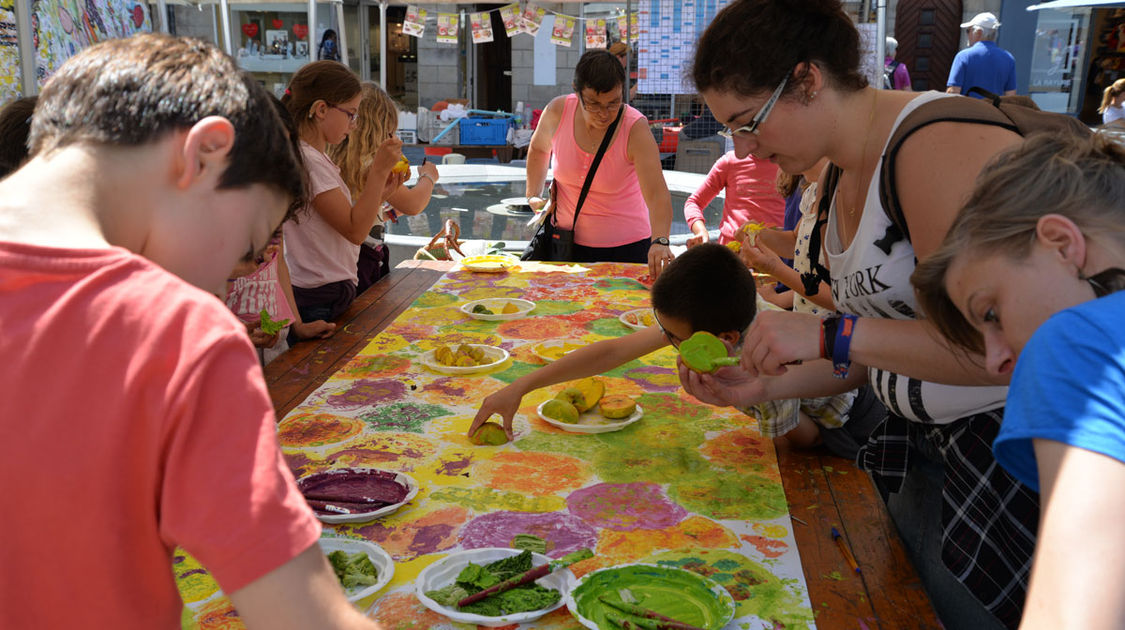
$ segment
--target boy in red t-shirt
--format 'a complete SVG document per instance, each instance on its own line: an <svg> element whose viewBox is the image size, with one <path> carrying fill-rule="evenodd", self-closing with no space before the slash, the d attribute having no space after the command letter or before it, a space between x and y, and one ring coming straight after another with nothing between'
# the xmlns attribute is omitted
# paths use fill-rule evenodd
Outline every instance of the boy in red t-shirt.
<svg viewBox="0 0 1125 630"><path fill-rule="evenodd" d="M155 34L99 43L69 60L46 84L31 123L31 161L0 183L0 463L8 506L0 523L0 627L10 630L29 628L179 628L182 605L171 571L173 549L181 545L210 569L250 628L376 628L348 603L317 543L320 528L296 488L277 446L273 412L256 357L242 325L214 296L239 258L254 258L303 195L302 170L265 91L226 55L202 42Z"/></svg>

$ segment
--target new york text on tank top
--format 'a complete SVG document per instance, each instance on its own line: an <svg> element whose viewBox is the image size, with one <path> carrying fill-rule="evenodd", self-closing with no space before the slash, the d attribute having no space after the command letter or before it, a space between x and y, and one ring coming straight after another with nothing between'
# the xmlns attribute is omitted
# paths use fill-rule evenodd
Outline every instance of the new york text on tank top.
<svg viewBox="0 0 1125 630"><path fill-rule="evenodd" d="M879 280L878 276L883 264L877 264L848 274L842 278L832 278L832 290L834 301L838 303L847 299L878 294L891 288L891 286Z"/></svg>

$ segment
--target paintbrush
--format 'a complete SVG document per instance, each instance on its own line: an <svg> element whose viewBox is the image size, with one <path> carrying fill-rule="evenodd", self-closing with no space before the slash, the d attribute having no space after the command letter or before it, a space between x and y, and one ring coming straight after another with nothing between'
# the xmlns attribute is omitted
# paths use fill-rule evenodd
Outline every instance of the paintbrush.
<svg viewBox="0 0 1125 630"><path fill-rule="evenodd" d="M466 597L457 602L457 608L463 607L484 599L492 595L503 592L522 585L530 583L555 571L593 556L592 550L584 548L557 559L531 569L521 574Z"/></svg>
<svg viewBox="0 0 1125 630"><path fill-rule="evenodd" d="M599 596L598 599L604 604L618 610L640 618L636 623L641 627L653 630L706 630L695 626L684 623L672 618L629 602L616 602L604 596Z"/></svg>

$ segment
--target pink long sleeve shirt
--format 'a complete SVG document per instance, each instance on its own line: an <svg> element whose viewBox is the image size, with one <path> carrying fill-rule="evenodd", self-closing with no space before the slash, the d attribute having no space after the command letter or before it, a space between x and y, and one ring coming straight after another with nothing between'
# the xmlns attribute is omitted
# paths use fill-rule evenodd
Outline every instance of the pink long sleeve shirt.
<svg viewBox="0 0 1125 630"><path fill-rule="evenodd" d="M702 208L709 204L722 189L726 189L724 205L720 226L720 243L725 244L732 240L737 229L750 220L756 220L771 226L783 226L785 201L776 190L775 184L778 168L775 164L749 156L739 160L733 152L728 152L715 163L703 183L688 199L684 205L685 220L690 229L694 221L704 221Z"/></svg>

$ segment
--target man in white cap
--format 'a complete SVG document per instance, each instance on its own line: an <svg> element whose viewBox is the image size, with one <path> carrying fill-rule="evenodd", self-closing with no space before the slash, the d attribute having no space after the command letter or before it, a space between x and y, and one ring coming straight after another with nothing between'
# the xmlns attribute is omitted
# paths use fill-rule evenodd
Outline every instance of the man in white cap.
<svg viewBox="0 0 1125 630"><path fill-rule="evenodd" d="M970 88L979 87L998 95L1012 95L1016 93L1015 64L1013 56L1007 51L997 46L995 41L1000 23L994 13L984 12L977 15L967 22L960 25L967 30L969 47L959 52L954 58L947 83L947 92L955 94L968 94ZM981 99L980 95L974 93L970 95Z"/></svg>

